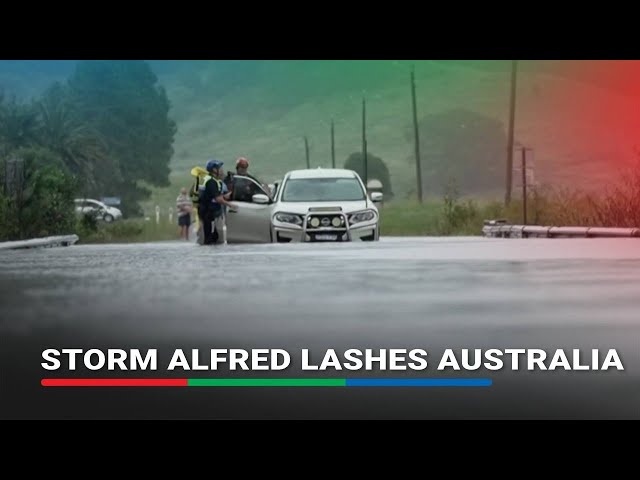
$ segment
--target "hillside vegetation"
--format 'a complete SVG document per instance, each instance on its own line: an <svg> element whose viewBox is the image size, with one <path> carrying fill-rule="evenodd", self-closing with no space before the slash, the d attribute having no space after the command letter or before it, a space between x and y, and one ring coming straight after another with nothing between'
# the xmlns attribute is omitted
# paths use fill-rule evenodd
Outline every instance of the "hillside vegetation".
<svg viewBox="0 0 640 480"><path fill-rule="evenodd" d="M415 63L425 196L439 197L452 176L459 182L462 194L500 199L503 194L510 76L509 62L416 61L371 61L227 62L187 62L170 72L158 73L167 90L178 126L172 169L172 187L156 191L151 203L174 197L175 187L189 181L187 170L213 156L231 163L238 155L250 158L253 171L272 182L289 169L305 167L303 135L310 139L312 166L330 166L330 121L334 118L337 163L341 165L353 153L361 150L361 107L363 95L367 98L368 151L384 160L388 166L396 199L412 198L416 191L409 81L410 66ZM596 190L618 178L621 170L635 161L635 124L604 122L603 111L614 112L621 118L632 115L638 107L638 97L617 85L606 89L601 77L590 75L584 66L574 73L551 62L524 62L519 73L516 121L516 142L535 149L535 177L539 183Z"/></svg>
<svg viewBox="0 0 640 480"><path fill-rule="evenodd" d="M230 168L238 155L250 158L253 172L271 182L288 170L305 166L303 135L309 137L312 166L330 166L330 120L335 121L337 163L342 166L348 157L361 149L361 108L363 96L367 98L368 150L388 165L395 201L410 200L415 196L415 173L409 77L411 66L415 64L425 197L439 200L452 177L458 183L461 195L490 200L503 197L510 76L510 61L402 61L149 61L171 103L170 116L178 124L171 162L170 187L152 187L152 197L142 204L148 214L156 204L170 207L180 186L190 183L189 169L213 157L224 160ZM589 61L583 62L541 61L520 61L516 117L516 143L535 149L535 177L539 183L596 191L617 180L621 171L636 159L638 94L638 62ZM40 68L38 75L29 75L25 62L0 62L0 86L27 96L48 85L43 79L64 80L73 69L74 62L33 62L29 65Z"/></svg>

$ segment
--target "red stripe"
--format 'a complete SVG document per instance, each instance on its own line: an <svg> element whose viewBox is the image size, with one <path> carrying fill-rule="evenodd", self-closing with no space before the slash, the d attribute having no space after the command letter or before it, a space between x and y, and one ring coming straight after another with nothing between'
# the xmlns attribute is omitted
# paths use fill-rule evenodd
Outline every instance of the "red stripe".
<svg viewBox="0 0 640 480"><path fill-rule="evenodd" d="M50 378L41 380L41 385L47 387L67 387L72 386L109 387L158 387L162 386L185 387L188 385L186 378L182 379L154 379L150 378L138 379L119 379L109 378L75 379Z"/></svg>

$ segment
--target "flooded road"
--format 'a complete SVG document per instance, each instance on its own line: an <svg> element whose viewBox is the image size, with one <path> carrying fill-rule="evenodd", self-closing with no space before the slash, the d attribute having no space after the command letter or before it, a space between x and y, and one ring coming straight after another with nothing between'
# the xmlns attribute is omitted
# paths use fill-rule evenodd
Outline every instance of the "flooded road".
<svg viewBox="0 0 640 480"><path fill-rule="evenodd" d="M204 247L180 242L89 246L0 252L0 318L2 386L0 397L1 418L640 418L640 241L634 239L494 239L470 238L383 238L379 243L243 245ZM323 372L315 376L468 376L494 379L489 389L348 389L344 390L266 389L190 389L189 393L168 389L112 389L105 400L105 389L49 389L39 386L40 378L64 375L60 372L45 372L40 365L43 348L155 348L169 355L176 348L283 348L295 353L306 347L321 357L325 349L372 348L423 348L436 360L445 348L495 349L522 348L581 350L616 349L624 364L625 372L526 371L422 372ZM309 376L309 372L296 371L296 360L293 368L279 375ZM199 376L212 377L222 372L198 372ZM155 377L168 376L161 367L155 373Z"/></svg>

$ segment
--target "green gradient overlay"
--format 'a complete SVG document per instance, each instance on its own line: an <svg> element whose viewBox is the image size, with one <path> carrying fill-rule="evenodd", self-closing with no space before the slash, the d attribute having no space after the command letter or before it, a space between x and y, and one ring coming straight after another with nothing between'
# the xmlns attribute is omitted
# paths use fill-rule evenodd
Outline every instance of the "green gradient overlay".
<svg viewBox="0 0 640 480"><path fill-rule="evenodd" d="M270 378L266 379L188 379L187 386L220 387L312 387L342 387L346 386L346 379L328 379L282 378Z"/></svg>

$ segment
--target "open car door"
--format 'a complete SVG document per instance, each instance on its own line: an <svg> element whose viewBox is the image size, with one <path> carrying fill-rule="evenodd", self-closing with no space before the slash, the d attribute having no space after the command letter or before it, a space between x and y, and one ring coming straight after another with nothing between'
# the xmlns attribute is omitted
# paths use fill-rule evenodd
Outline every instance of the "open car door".
<svg viewBox="0 0 640 480"><path fill-rule="evenodd" d="M226 210L227 243L271 243L271 206L272 202L267 194L260 185L250 178L235 174L231 202L238 206L237 212ZM254 195L266 196L262 200L266 203L258 203L254 201Z"/></svg>

